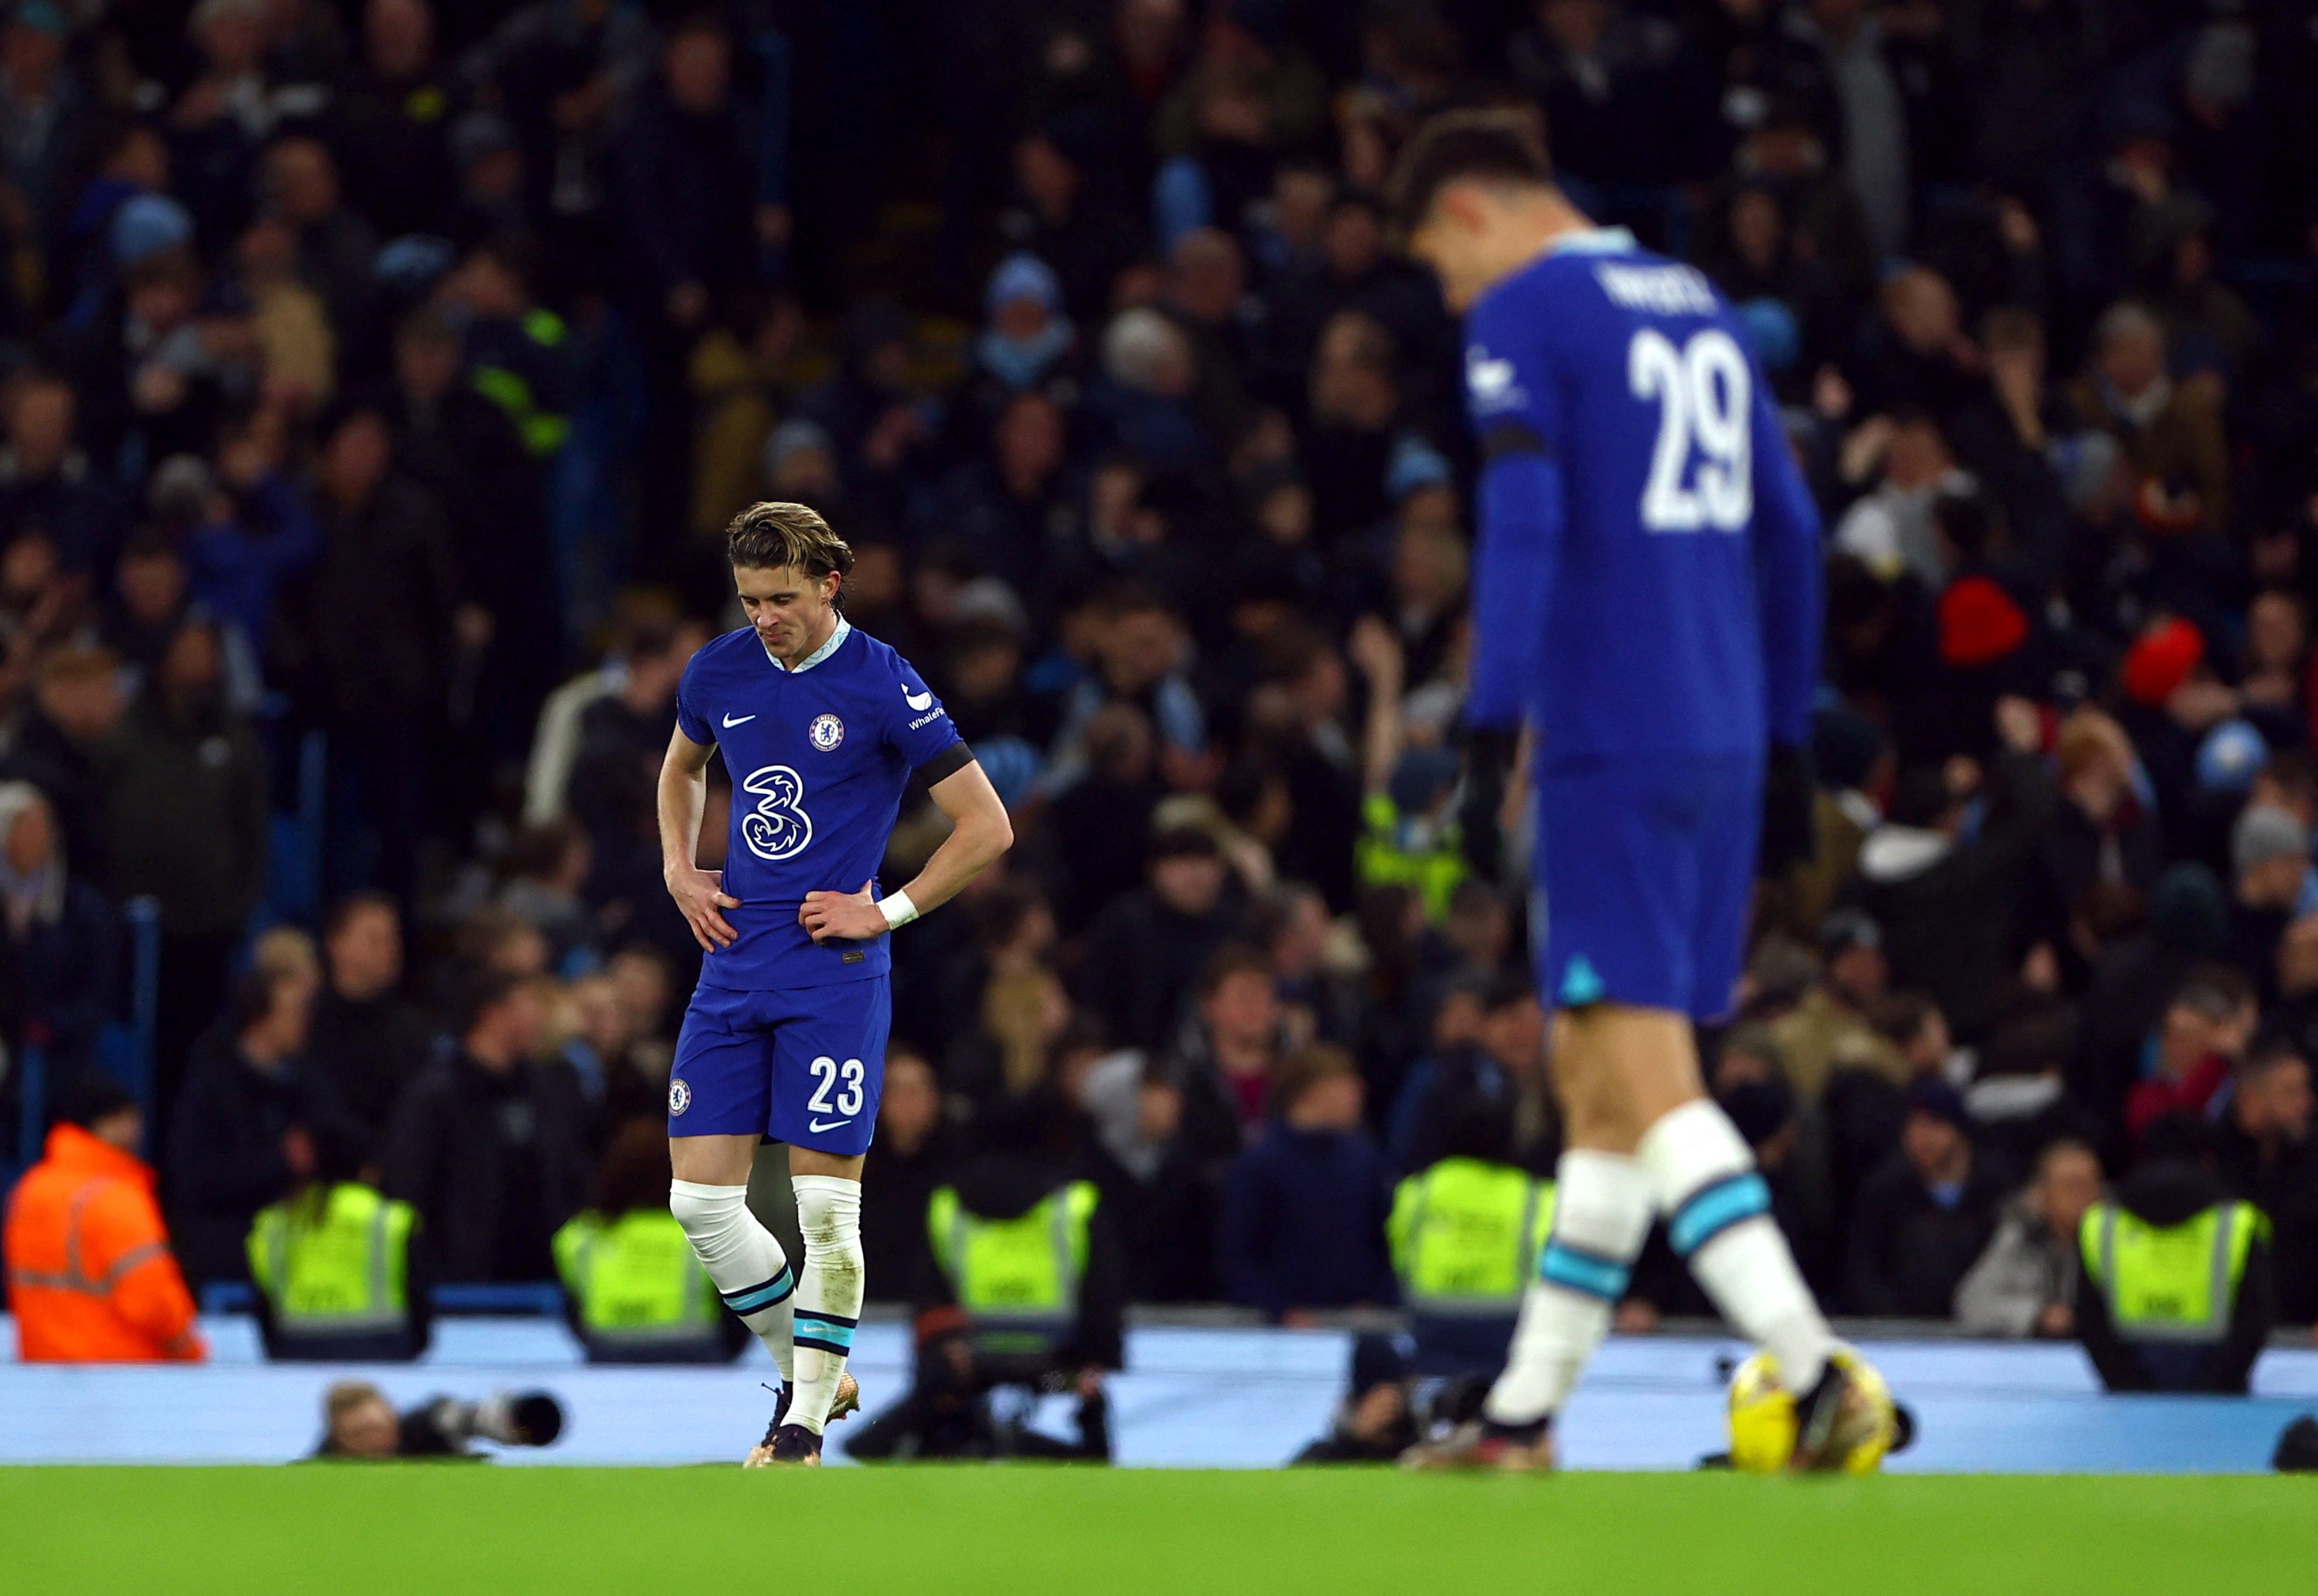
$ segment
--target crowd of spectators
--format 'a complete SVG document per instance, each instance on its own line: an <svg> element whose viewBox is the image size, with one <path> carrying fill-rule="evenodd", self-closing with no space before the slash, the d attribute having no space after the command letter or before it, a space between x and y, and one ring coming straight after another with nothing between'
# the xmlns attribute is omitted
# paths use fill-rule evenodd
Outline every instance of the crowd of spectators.
<svg viewBox="0 0 2318 1596"><path fill-rule="evenodd" d="M1515 750L1460 728L1472 484L1455 322L1388 237L1391 155L1429 110L1476 102L1534 107L1575 201L1703 270L1738 308L1825 515L1829 591L1814 858L1766 877L1736 1020L1704 1035L1711 1087L1756 1149L1805 1273L1837 1310L1961 1320L1988 1334L2067 1334L2076 1221L2156 1126L2272 1216L2282 1316L2318 1318L2318 892L2312 618L2318 573L2318 47L2308 5L2008 0L1160 0L678 8L628 0L14 0L0 33L0 1116L13 1120L29 1051L58 1080L92 1067L129 1001L122 905L159 905L156 1146L174 1238L194 1280L236 1277L249 1215L312 1172L326 1133L419 1208L439 1278L535 1280L617 1128L656 1115L697 953L660 887L651 793L685 661L732 623L720 529L759 497L811 502L857 550L844 607L933 683L1014 814L1020 846L955 904L895 937L895 1037L866 1220L873 1299L915 1278L926 1196L1009 1107L1038 1098L1056 1155L1099 1182L1139 1302L1234 1300L1281 1319L1394 1297L1383 1228L1394 1176L1475 1146L1550 1174L1559 1137L1524 926L1530 838ZM1661 1246L1640 1269L1627 1325L1703 1307ZM905 880L939 836L921 794L906 805L885 878ZM703 851L714 865L729 797L716 770Z"/></svg>

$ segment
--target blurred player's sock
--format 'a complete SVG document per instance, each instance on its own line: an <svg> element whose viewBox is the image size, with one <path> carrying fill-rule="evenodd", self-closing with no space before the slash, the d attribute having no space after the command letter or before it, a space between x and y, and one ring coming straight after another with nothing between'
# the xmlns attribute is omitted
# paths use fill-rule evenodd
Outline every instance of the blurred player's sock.
<svg viewBox="0 0 2318 1596"><path fill-rule="evenodd" d="M773 1355L785 1383L793 1379L793 1310L795 1282L778 1242L746 1207L747 1186L719 1186L677 1180L671 1182L669 1206L727 1306L763 1340Z"/></svg>
<svg viewBox="0 0 2318 1596"><path fill-rule="evenodd" d="M1510 1428L1533 1426L1558 1411L1609 1328L1613 1310L1626 1290L1632 1261L1640 1251L1653 1216L1652 1187L1639 1161L1628 1156L1588 1148L1564 1152L1557 1169L1557 1190L1551 1234L1540 1263L1540 1278L1526 1288L1506 1367L1484 1404L1484 1417L1494 1425Z"/></svg>
<svg viewBox="0 0 2318 1596"><path fill-rule="evenodd" d="M858 1181L833 1177L797 1176L792 1180L805 1253L796 1295L795 1331L795 1396L786 1420L818 1434L824 1427L849 1350L864 1298L865 1271L859 1233L860 1186Z"/></svg>
<svg viewBox="0 0 2318 1596"><path fill-rule="evenodd" d="M1719 1107L1701 1098L1667 1113L1646 1131L1637 1149L1659 1210L1666 1215L1670 1242L1723 1316L1777 1360L1782 1382L1790 1392L1810 1392L1820 1377L1833 1343L1828 1328L1795 1265L1785 1240L1771 1216L1771 1197L1747 1146Z"/></svg>

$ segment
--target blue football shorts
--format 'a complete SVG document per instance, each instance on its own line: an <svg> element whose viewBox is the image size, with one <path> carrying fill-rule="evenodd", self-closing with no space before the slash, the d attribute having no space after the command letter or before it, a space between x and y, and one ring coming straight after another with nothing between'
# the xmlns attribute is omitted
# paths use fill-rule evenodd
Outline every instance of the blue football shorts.
<svg viewBox="0 0 2318 1596"><path fill-rule="evenodd" d="M861 1155L870 1145L880 1099L891 1016L890 977L881 975L853 982L781 991L737 991L702 984L696 987L682 1024L670 1075L668 1126L670 1138L712 1134L753 1134L836 1156Z"/></svg>
<svg viewBox="0 0 2318 1596"><path fill-rule="evenodd" d="M1550 765L1537 779L1532 936L1541 999L1550 1008L1579 1008L1603 1001L1681 1012L1703 1022L1730 1014L1742 965L1759 841L1764 764L1760 757L1677 755Z"/></svg>

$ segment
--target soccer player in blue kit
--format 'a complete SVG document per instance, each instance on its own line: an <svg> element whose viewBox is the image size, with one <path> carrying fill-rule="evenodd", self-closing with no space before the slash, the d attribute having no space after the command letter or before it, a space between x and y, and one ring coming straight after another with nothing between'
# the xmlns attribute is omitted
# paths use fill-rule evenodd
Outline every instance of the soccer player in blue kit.
<svg viewBox="0 0 2318 1596"><path fill-rule="evenodd" d="M1434 269L1451 309L1466 316L1465 377L1482 458L1469 722L1477 728L1530 728L1537 826L1533 934L1541 995L1554 1007L1553 1071L1568 1132L1550 1235L1482 1418L1406 1458L1412 1466L1550 1467L1552 1421L1605 1332L1655 1216L1725 1318L1772 1355L1796 1405L1795 1468L1837 1467L1878 1419L1855 1353L1837 1346L1792 1260L1747 1145L1703 1089L1692 1026L1729 1013L1739 973L1767 790L1786 821L1810 790L1803 754L1818 670L1821 528L1738 322L1698 271L1643 251L1624 229L1595 227L1556 186L1541 140L1517 113L1461 111L1436 118L1414 137L1396 172L1396 209L1411 254Z"/></svg>
<svg viewBox="0 0 2318 1596"><path fill-rule="evenodd" d="M929 686L893 649L849 625L838 603L853 553L814 510L794 503L757 503L728 527L728 557L749 626L715 639L693 657L678 686L677 723L660 776L658 809L666 884L705 953L702 973L683 1022L669 1080L670 1207L726 1305L768 1344L784 1377L773 1421L747 1466L818 1465L824 1424L858 1406L858 1387L844 1367L864 1298L859 1180L878 1108L891 1016L889 933L949 900L1012 844L1005 807ZM912 773L922 777L953 829L907 887L880 894L875 878ZM777 1241L750 1214L745 1198L756 1148L764 1136L786 1143L805 1256L794 1273ZM728 848L722 873L697 867L708 757L721 747L733 788Z"/></svg>

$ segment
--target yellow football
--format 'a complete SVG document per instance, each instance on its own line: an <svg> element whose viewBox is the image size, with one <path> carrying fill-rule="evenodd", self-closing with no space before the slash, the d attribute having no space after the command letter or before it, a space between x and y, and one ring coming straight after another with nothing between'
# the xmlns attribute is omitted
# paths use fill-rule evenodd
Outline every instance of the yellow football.
<svg viewBox="0 0 2318 1596"><path fill-rule="evenodd" d="M1732 1377L1729 1393L1731 1466L1741 1471L1769 1474L1785 1472L1794 1448L1796 1427L1794 1396L1780 1380L1776 1362L1767 1352L1757 1352L1740 1364ZM1853 1379L1855 1396L1838 1423L1837 1467L1850 1475L1873 1472L1891 1448L1898 1432L1897 1411L1882 1375L1853 1349L1840 1346L1832 1357Z"/></svg>

